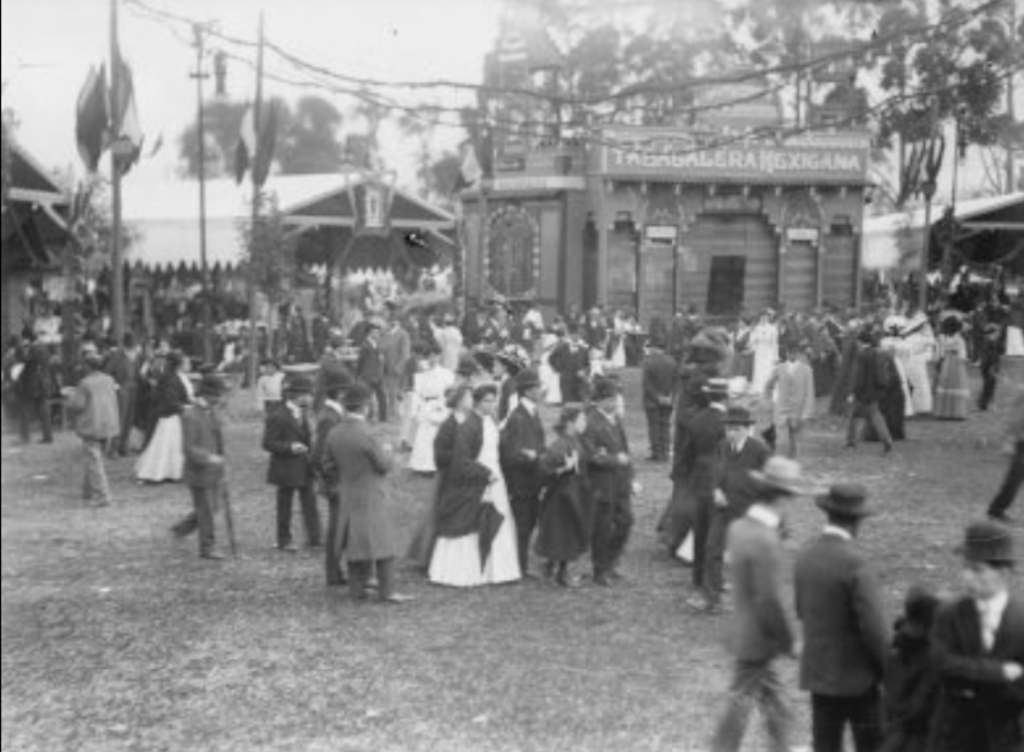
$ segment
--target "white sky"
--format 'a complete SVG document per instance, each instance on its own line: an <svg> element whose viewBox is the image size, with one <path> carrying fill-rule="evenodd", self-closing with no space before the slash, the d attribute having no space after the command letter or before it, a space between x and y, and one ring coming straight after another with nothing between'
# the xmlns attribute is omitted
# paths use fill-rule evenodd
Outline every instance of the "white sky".
<svg viewBox="0 0 1024 752"><path fill-rule="evenodd" d="M223 33L255 40L259 9L264 9L266 37L303 59L347 74L393 80L418 80L441 78L477 83L481 80L484 54L493 47L499 13L498 0L151 0L148 4L193 19L219 21ZM3 104L16 112L19 141L45 165L82 171L74 140L75 102L89 67L109 58L109 0L3 0L1 7ZM149 144L162 132L165 147L133 170L127 182L173 178L177 162L177 137L196 116L195 81L188 77L195 65L195 50L170 30L122 2L120 12L121 47L134 72L139 115ZM399 183L412 183L414 144L392 132L382 133L384 159L400 171ZM231 99L250 100L254 93L254 72L239 62L229 61L227 88ZM333 101L343 113L352 102L325 92L306 92L267 81L264 92L293 100L304 93L316 93ZM435 136L437 145L454 149L461 135L456 129L438 128ZM298 77L291 68L267 53L267 70ZM449 93L438 102L454 106L463 104ZM399 91L402 102L419 96ZM214 92L212 77L205 84L210 95Z"/></svg>

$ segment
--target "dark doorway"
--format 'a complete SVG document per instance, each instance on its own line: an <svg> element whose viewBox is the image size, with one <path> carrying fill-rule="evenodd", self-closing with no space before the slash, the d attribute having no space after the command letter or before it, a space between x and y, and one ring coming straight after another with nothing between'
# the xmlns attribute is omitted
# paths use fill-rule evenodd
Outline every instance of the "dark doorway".
<svg viewBox="0 0 1024 752"><path fill-rule="evenodd" d="M711 315L737 315L743 310L746 261L745 256L714 256L711 260L708 294L707 313Z"/></svg>

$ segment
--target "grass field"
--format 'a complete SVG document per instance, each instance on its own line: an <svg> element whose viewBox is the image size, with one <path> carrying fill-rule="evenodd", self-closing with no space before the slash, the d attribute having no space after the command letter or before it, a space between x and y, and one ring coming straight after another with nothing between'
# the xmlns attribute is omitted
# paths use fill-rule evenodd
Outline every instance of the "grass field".
<svg viewBox="0 0 1024 752"><path fill-rule="evenodd" d="M66 750L473 750L704 750L729 678L729 659L722 645L729 618L695 615L685 607L690 573L656 546L653 529L670 489L666 467L643 462L648 451L635 371L625 378L633 454L644 490L623 569L627 580L613 588L555 589L534 581L466 592L437 588L409 569L400 570L400 589L417 597L405 606L356 605L345 591L325 589L320 555L279 553L273 549L273 492L263 482L266 464L255 416L237 408L229 431L230 471L241 558L220 564L198 560L194 540L174 541L167 529L191 505L185 487L142 487L132 484L130 460L109 465L116 502L100 511L82 508L77 440L63 433L54 446L4 444L2 485L2 749L20 752ZM861 542L879 569L893 617L909 583L956 586L958 562L952 551L966 521L982 513L1004 470L998 410L960 423L910 421L909 439L884 459L877 444L844 451L839 424L827 417L812 423L803 462L816 481L856 480L867 485L882 513L865 527ZM429 483L401 471L393 478L399 527L408 537L425 504ZM816 534L823 520L809 499L791 507L792 550ZM806 698L797 693L793 663L784 666L799 719L798 743L808 745ZM760 729L752 729L746 749L762 749Z"/></svg>

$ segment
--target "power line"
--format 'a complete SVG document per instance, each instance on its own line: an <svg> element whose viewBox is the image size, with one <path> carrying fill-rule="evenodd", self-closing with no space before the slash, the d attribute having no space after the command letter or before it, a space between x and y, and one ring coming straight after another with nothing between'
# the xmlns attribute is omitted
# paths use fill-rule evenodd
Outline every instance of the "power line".
<svg viewBox="0 0 1024 752"><path fill-rule="evenodd" d="M345 74L303 59L270 40L266 40L267 47L293 66L353 85L382 88L427 89L446 88L488 95L520 95L564 106L588 106L628 99L650 94L677 94L701 87L734 85L776 74L790 74L824 66L831 62L864 56L873 50L883 48L897 40L925 35L949 26L962 26L972 19L1002 4L1005 0L987 0L972 9L952 9L936 22L897 30L885 35L876 35L869 41L855 47L831 52L809 59L741 73L695 78L680 82L631 85L611 94L576 97L543 92L528 88L499 86L441 79L425 81L391 81ZM179 23L194 24L194 20L156 7L145 0L125 0L130 4L151 14ZM254 48L257 43L228 35L217 29L210 29L209 34L233 45Z"/></svg>

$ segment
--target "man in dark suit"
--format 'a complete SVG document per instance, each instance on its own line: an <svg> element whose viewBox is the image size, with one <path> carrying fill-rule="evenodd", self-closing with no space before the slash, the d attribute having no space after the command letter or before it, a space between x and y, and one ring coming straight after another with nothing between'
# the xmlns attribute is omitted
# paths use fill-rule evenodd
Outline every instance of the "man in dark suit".
<svg viewBox="0 0 1024 752"><path fill-rule="evenodd" d="M1009 458L1009 464L999 490L988 506L987 514L992 519L1005 524L1012 524L1014 520L1007 512L1018 497L1021 488L1024 484L1024 384L1010 384L1017 393L1009 411L1004 449Z"/></svg>
<svg viewBox="0 0 1024 752"><path fill-rule="evenodd" d="M50 352L47 345L37 340L30 334L28 340L27 350L24 365L16 383L16 390L19 401L19 419L20 437L23 443L30 443L30 428L33 418L38 417L42 427L42 443L53 443L51 414L49 401L56 391Z"/></svg>
<svg viewBox="0 0 1024 752"><path fill-rule="evenodd" d="M592 558L594 569L594 584L606 587L619 576L617 565L627 543L634 519L631 505L633 470L626 434L620 418L616 412L618 389L614 381L603 376L595 380L591 407L587 413L587 427L581 439L584 448L595 515L592 543Z"/></svg>
<svg viewBox="0 0 1024 752"><path fill-rule="evenodd" d="M715 494L720 478L723 443L725 439L726 402L728 398L728 382L723 379L712 379L703 387L708 405L697 413L677 444L677 451L673 473L673 482L684 484L689 505L683 511L683 528L693 534L693 585L700 591L704 589L705 559ZM707 604L704 598L698 596L689 603L697 608L705 608Z"/></svg>
<svg viewBox="0 0 1024 752"><path fill-rule="evenodd" d="M331 431L341 422L345 415L342 398L352 384L348 378L336 374L326 376L323 384L324 400L317 417L314 442L311 460L313 469L319 481L320 492L326 498L328 506L328 518L327 539L328 543L325 547L325 569L327 586L341 586L348 582L341 565L341 551L329 543L337 539L339 515L339 500L337 488L338 479L329 474L329 466L326 462L327 442Z"/></svg>
<svg viewBox="0 0 1024 752"><path fill-rule="evenodd" d="M277 486L277 546L279 550L294 552L296 548L292 540L291 529L292 504L295 493L299 494L305 526L308 547L321 546L321 528L313 485L313 475L310 458L313 443L307 412L312 402L313 385L308 378L295 376L285 385L283 404L267 416L262 443L263 449L271 454L267 479L269 484Z"/></svg>
<svg viewBox="0 0 1024 752"><path fill-rule="evenodd" d="M667 462L671 435L671 419L674 405L677 367L676 361L664 351L665 343L661 338L652 337L648 345L648 351L642 366L642 381L643 403L647 418L650 446L650 461Z"/></svg>
<svg viewBox="0 0 1024 752"><path fill-rule="evenodd" d="M375 569L379 585L378 597L385 603L402 603L411 599L394 591L394 561L398 551L384 478L394 465L388 446L381 446L370 432L366 424L371 392L361 385L355 385L345 392L343 405L346 415L328 436L323 460L328 477L336 479L338 496L340 501L338 522L334 538L329 541L329 546L338 552L344 550L351 577L351 593L354 601L365 601L368 596L368 582Z"/></svg>
<svg viewBox="0 0 1024 752"><path fill-rule="evenodd" d="M380 325L375 322L370 322L366 329L365 338L360 348L356 369L356 374L360 382L366 386L376 398L377 407L376 416L382 422L387 422L388 415L387 397L384 386L384 376L385 372L384 357L379 346L380 332Z"/></svg>
<svg viewBox="0 0 1024 752"><path fill-rule="evenodd" d="M173 526L172 531L176 537L184 537L197 530L199 535L199 557L217 561L225 558L216 549L214 519L225 491L225 451L222 422L219 408L227 387L217 375L209 374L203 377L193 403L184 408L182 415L183 446L185 458L183 480L189 488L195 510Z"/></svg>
<svg viewBox="0 0 1024 752"><path fill-rule="evenodd" d="M129 444L131 430L135 422L135 406L138 390L139 372L141 355L132 333L128 332L123 335L122 345L111 351L105 364L105 371L113 377L118 386L117 398L121 425L120 433L118 439L110 444L110 455L128 456Z"/></svg>
<svg viewBox="0 0 1024 752"><path fill-rule="evenodd" d="M530 368L517 373L515 381L519 404L509 415L502 428L500 442L500 460L517 529L520 568L524 576L528 576L528 555L530 540L537 523L543 479L540 468L540 461L546 447L544 428L538 413L540 382L538 374Z"/></svg>
<svg viewBox="0 0 1024 752"><path fill-rule="evenodd" d="M854 448L859 440L865 421L869 421L883 444L883 451L886 455L892 450L893 441L879 404L889 382L888 361L885 355L878 348L878 338L871 330L865 329L857 335L861 346L857 352L854 362L853 385L850 399L853 405L848 424L846 444L850 448Z"/></svg>
<svg viewBox="0 0 1024 752"><path fill-rule="evenodd" d="M727 708L718 725L712 741L711 752L739 752L752 710L757 706L764 718L772 752L789 752L792 717L785 700L783 686L774 663L777 658L794 654L794 634L783 605L783 557L779 530L782 520L784 500L804 492L800 465L786 458L773 457L765 465L764 470L753 474L758 486L755 499L745 515L731 524L727 539L735 612L732 622L731 651L736 662Z"/></svg>
<svg viewBox="0 0 1024 752"><path fill-rule="evenodd" d="M930 752L1021 752L1024 748L1024 605L1010 587L1016 561L1013 533L1003 525L990 519L968 525L961 550L964 560L963 580L968 592L940 609L932 633L932 660L941 682L941 691L933 722L933 734Z"/></svg>
<svg viewBox="0 0 1024 752"><path fill-rule="evenodd" d="M589 366L589 352L585 343L581 338L578 327L569 326L567 338L554 349L550 357L551 366L559 375L561 394L563 403L582 402L586 401L587 381Z"/></svg>
<svg viewBox="0 0 1024 752"><path fill-rule="evenodd" d="M744 515L756 497L758 488L756 482L749 474L753 471L761 471L771 454L767 445L752 433L754 421L749 411L741 407L730 407L725 418L726 441L722 449L722 462L718 485L714 492L714 500L706 543L704 561L703 602L697 606L709 613L719 613L724 592L724 559L727 531L730 524Z"/></svg>
<svg viewBox="0 0 1024 752"><path fill-rule="evenodd" d="M876 752L883 738L881 692L889 640L889 631L883 609L881 591L875 572L854 542L863 519L872 513L867 504L867 491L857 484L837 484L815 501L828 517L823 534L804 548L798 557L795 570L796 614L803 624L805 646L800 660L800 682L803 689L811 693L813 749L817 752L842 752L845 727L850 725L857 752Z"/></svg>

